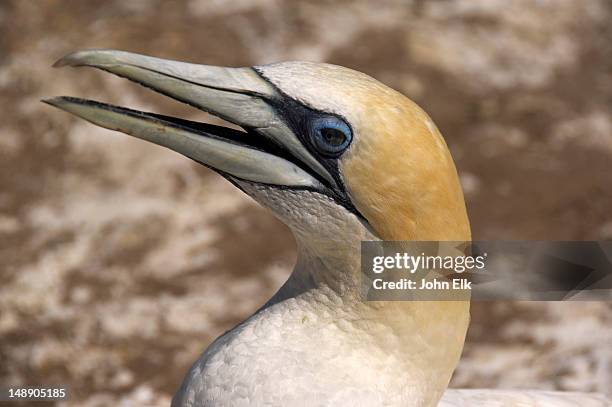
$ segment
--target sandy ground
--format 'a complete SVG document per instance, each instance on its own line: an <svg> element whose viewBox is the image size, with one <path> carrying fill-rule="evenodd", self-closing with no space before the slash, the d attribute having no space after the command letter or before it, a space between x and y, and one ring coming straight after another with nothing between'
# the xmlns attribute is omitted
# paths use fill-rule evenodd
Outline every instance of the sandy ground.
<svg viewBox="0 0 612 407"><path fill-rule="evenodd" d="M284 2L279 0L103 1L3 1L0 9L0 384L67 383L73 396L64 406L166 406L187 368L212 339L257 308L286 278L296 253L291 236L284 226L216 175L167 150L88 125L39 103L41 98L59 95L77 95L198 120L215 119L114 77L87 70L51 70L53 61L71 50L96 47L115 48L208 64L246 66L290 59L325 61L352 67L372 75L410 96L430 113L447 139L460 171L476 239L612 239L612 24L612 3L605 0L534 0L340 1ZM612 393L612 305L604 303L474 303L469 338L452 386L557 389Z"/></svg>

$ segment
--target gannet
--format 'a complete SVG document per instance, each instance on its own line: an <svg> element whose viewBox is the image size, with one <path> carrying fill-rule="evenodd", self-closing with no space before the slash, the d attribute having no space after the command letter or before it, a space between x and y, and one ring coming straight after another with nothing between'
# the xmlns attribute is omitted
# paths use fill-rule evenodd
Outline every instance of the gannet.
<svg viewBox="0 0 612 407"><path fill-rule="evenodd" d="M191 367L173 399L172 407L232 406L436 406L441 399L460 357L469 321L469 301L363 301L360 292L360 242L366 240L470 240L470 227L456 168L443 137L427 114L408 98L360 72L324 63L286 62L248 68L228 68L178 62L114 50L84 50L63 57L55 66L90 66L116 74L242 127L242 131L65 96L45 101L97 125L122 132L170 148L212 169L272 212L291 229L298 247L297 263L289 278L273 297L250 317L214 341ZM440 406L497 406L610 405L602 396L504 391L448 390Z"/></svg>

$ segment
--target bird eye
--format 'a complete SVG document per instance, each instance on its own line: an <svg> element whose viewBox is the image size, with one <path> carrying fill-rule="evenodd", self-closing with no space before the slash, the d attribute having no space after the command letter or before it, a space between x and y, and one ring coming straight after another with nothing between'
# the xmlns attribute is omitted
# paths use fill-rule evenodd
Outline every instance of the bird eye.
<svg viewBox="0 0 612 407"><path fill-rule="evenodd" d="M352 139L352 134L350 129L346 123L339 119L334 117L317 118L312 124L311 137L315 148L322 154L332 157L337 157L348 147Z"/></svg>

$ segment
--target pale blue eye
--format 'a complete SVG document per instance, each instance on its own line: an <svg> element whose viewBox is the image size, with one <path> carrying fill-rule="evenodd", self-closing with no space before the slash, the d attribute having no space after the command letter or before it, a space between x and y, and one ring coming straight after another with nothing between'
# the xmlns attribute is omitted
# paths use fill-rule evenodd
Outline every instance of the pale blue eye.
<svg viewBox="0 0 612 407"><path fill-rule="evenodd" d="M315 119L311 124L311 137L315 148L322 154L333 157L339 156L349 145L352 139L352 134L351 130L347 124L341 120L335 117L326 117Z"/></svg>

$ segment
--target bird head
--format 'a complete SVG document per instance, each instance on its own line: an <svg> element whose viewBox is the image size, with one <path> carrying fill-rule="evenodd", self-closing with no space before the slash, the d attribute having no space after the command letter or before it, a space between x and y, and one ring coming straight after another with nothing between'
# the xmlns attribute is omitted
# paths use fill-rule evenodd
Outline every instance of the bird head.
<svg viewBox="0 0 612 407"><path fill-rule="evenodd" d="M462 193L453 161L443 138L427 114L406 97L362 73L335 65L304 62L287 62L249 68L227 68L178 62L114 50L86 50L67 55L54 66L90 66L118 75L240 126L240 130L139 111L72 97L58 97L45 102L106 128L123 132L172 149L216 171L272 211L293 230L298 239L316 241L345 240L348 232L358 239L368 238L388 240L469 240L470 232Z"/></svg>
<svg viewBox="0 0 612 407"><path fill-rule="evenodd" d="M109 50L91 50L73 53L57 61L56 66L90 66L121 76L237 125L241 130L144 112L77 98L59 97L46 102L100 126L125 133L172 149L214 170L273 212L292 229L300 248L297 265L291 277L268 304L316 287L330 288L344 299L356 298L360 256L356 253L360 240L470 240L470 231L463 196L453 161L444 140L427 114L406 97L364 74L342 67L320 63L288 62L250 68L227 68L192 64ZM366 305L353 301L360 314L354 321L364 321L369 337L412 367L415 397L428 405L434 405L446 387L461 352L468 321L469 302L374 302ZM318 298L334 298L327 292Z"/></svg>

